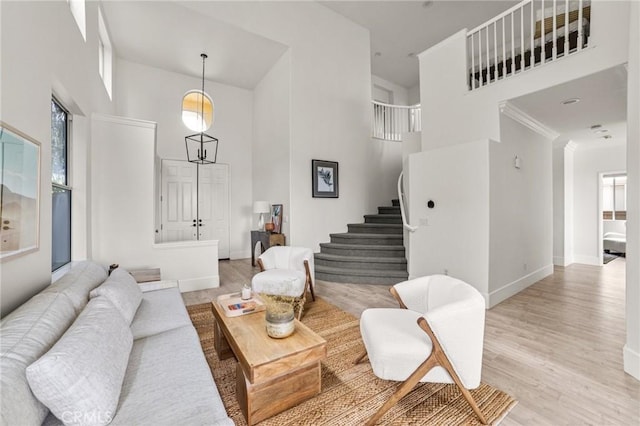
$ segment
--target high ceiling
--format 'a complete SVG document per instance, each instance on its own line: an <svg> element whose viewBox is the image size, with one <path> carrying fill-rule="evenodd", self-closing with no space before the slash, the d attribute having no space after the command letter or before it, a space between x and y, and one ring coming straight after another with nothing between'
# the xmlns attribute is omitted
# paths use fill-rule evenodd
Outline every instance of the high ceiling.
<svg viewBox="0 0 640 426"><path fill-rule="evenodd" d="M206 65L206 79L252 90L286 50L286 46L218 20L198 10L206 3L173 1L102 1L102 7L117 55L127 60L199 78L202 72L200 53L205 52L209 55ZM408 88L418 85L418 61L414 56L463 28L471 29L512 6L516 1L485 1L437 0L430 1L320 1L323 5L369 29L371 37L371 58L373 74ZM565 139L603 142L603 133L594 133L589 127L600 123L614 139L626 138L626 71L623 66L543 91L512 100L513 104L563 135ZM574 105L562 105L561 100L578 97L582 100Z"/></svg>
<svg viewBox="0 0 640 426"><path fill-rule="evenodd" d="M434 1L321 1L322 4L365 28L369 29L371 41L371 56L372 73L409 89L418 84L418 61L415 55L436 44L462 29L472 29L508 9L520 1L446 0Z"/></svg>
<svg viewBox="0 0 640 426"><path fill-rule="evenodd" d="M202 62L200 54L204 52L209 56L206 62L206 78L226 84L252 90L286 50L286 46L240 29L234 26L201 14L178 2L164 1L106 1L101 4L108 24L110 35L118 56L130 61L200 78L202 74Z"/></svg>
<svg viewBox="0 0 640 426"><path fill-rule="evenodd" d="M552 129L561 134L560 140L566 141L571 140L579 144L590 143L612 143L626 140L627 71L623 65L534 93L510 100L512 104ZM579 99L577 103L564 104L568 99ZM595 129L590 128L595 125L602 126ZM612 136L605 140L605 135Z"/></svg>
<svg viewBox="0 0 640 426"><path fill-rule="evenodd" d="M285 46L198 12L198 8L204 4L176 1L103 1L102 6L111 35L119 57L135 62L193 76L201 75L200 52L208 53L206 78L252 90L285 50ZM429 2L419 1L320 1L327 7L369 30L371 39L372 73L407 88L418 85L418 59L414 56L464 28L473 28L513 5L516 1L484 1L438 0Z"/></svg>

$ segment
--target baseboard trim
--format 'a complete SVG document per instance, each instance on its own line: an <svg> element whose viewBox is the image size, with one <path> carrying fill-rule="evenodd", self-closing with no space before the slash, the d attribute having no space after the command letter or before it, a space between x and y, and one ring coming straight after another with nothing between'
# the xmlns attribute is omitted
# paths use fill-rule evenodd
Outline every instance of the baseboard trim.
<svg viewBox="0 0 640 426"><path fill-rule="evenodd" d="M220 286L220 280L219 275L213 275L215 276L201 277L202 278L182 279L178 280L179 289L181 293L200 290L208 289L212 288L216 288Z"/></svg>
<svg viewBox="0 0 640 426"><path fill-rule="evenodd" d="M501 287L500 289L490 292L488 296L488 308L490 308L518 293L531 285L547 276L553 274L553 264L549 264L518 279Z"/></svg>
<svg viewBox="0 0 640 426"><path fill-rule="evenodd" d="M636 379L640 381L640 354L631 349L626 343L623 349L623 359L624 371Z"/></svg>
<svg viewBox="0 0 640 426"><path fill-rule="evenodd" d="M557 266L560 266L565 267L571 264L572 262L567 258L560 256L557 256L553 257L553 264Z"/></svg>
<svg viewBox="0 0 640 426"><path fill-rule="evenodd" d="M574 255L573 262L574 263L584 264L588 265L601 266L600 260L599 257L595 256L583 255Z"/></svg>

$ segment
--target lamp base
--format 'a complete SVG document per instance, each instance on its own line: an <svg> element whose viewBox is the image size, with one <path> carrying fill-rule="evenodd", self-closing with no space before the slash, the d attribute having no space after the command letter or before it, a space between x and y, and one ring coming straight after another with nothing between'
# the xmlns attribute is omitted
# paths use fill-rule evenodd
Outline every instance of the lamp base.
<svg viewBox="0 0 640 426"><path fill-rule="evenodd" d="M263 231L265 231L265 228L264 223L265 225L264 219L264 215L262 212L259 216L258 226L258 230Z"/></svg>

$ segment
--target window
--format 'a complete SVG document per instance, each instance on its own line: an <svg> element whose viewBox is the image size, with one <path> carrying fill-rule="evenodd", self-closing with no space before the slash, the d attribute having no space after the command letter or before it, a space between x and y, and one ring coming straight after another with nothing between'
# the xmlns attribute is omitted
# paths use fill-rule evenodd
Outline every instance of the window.
<svg viewBox="0 0 640 426"><path fill-rule="evenodd" d="M627 179L626 175L609 175L603 177L603 220L626 220L626 185Z"/></svg>
<svg viewBox="0 0 640 426"><path fill-rule="evenodd" d="M108 34L103 16L100 9L98 11L98 70L110 99L112 98L112 58L113 54L110 39Z"/></svg>
<svg viewBox="0 0 640 426"><path fill-rule="evenodd" d="M55 98L51 99L51 157L52 191L52 272L71 261L71 190L68 177L69 139L68 134L70 117L68 113Z"/></svg>
<svg viewBox="0 0 640 426"><path fill-rule="evenodd" d="M69 4L70 9L73 16L85 42L86 40L86 29L85 6L85 0L66 0Z"/></svg>

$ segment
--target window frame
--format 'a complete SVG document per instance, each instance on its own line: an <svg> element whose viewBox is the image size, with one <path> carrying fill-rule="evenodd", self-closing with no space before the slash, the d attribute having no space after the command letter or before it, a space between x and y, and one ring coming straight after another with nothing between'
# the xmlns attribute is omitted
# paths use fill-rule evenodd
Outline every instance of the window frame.
<svg viewBox="0 0 640 426"><path fill-rule="evenodd" d="M70 183L71 177L70 169L71 147L71 130L72 116L68 109L63 104L55 95L51 95L51 102L56 104L57 107L65 113L65 143L64 166L65 182L64 184L53 181L53 166L51 170L51 180L52 190L51 194L52 200L56 189L66 191L68 191L70 199L69 214L69 261L54 268L53 259L53 226L52 229L52 250L51 269L52 273L59 270L67 265L71 262L72 230L72 211L73 189ZM52 220L53 218L53 209L52 211Z"/></svg>
<svg viewBox="0 0 640 426"><path fill-rule="evenodd" d="M98 51L98 72L110 99L112 99L113 83L113 48L101 8L98 8L98 43L97 47Z"/></svg>

